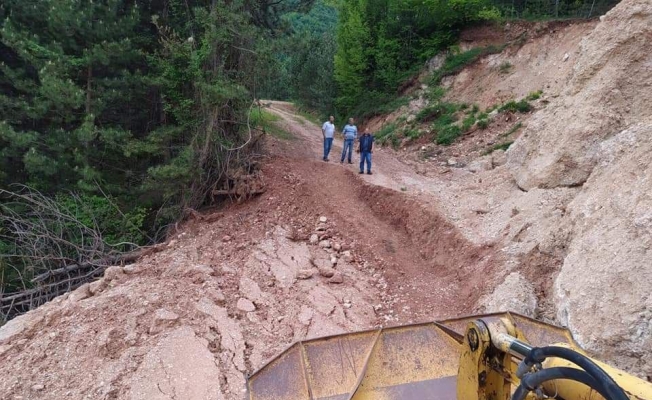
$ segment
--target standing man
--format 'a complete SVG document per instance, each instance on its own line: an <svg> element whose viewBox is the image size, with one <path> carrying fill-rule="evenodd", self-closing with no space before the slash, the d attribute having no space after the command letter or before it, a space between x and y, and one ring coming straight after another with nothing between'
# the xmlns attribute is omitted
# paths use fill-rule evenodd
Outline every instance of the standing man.
<svg viewBox="0 0 652 400"><path fill-rule="evenodd" d="M322 127L322 132L324 140L324 150L323 161L329 162L328 156L331 149L334 136L335 127L334 124L334 116L330 116L328 121L325 122Z"/></svg>
<svg viewBox="0 0 652 400"><path fill-rule="evenodd" d="M341 163L343 163L348 150L348 163L352 165L352 154L353 144L357 136L357 128L354 124L354 118L349 118L348 124L344 127L343 132L344 137L343 150L341 158Z"/></svg>
<svg viewBox="0 0 652 400"><path fill-rule="evenodd" d="M359 173L362 174L364 173L364 166L366 161L367 167L367 174L371 175L372 157L373 146L374 138L369 132L365 132L360 138L359 141L360 143L359 150L361 157L360 165L360 169Z"/></svg>

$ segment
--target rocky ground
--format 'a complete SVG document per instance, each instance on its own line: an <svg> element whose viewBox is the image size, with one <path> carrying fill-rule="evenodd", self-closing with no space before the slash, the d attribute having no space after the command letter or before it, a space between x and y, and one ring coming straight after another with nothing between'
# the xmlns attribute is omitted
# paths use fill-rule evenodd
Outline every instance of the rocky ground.
<svg viewBox="0 0 652 400"><path fill-rule="evenodd" d="M652 67L652 6L646 0L625 0L598 22L564 26L534 42L486 60L447 82L464 98L483 82L482 101L490 102L511 90L514 97L550 84L545 103L522 119L524 127L511 149L484 157L473 149L493 139L480 132L464 137L443 156L423 155L421 148L403 150L377 149L374 154L374 175L357 175L357 165L321 162L321 133L319 127L296 115L288 103L273 103L271 110L281 116L280 123L295 139L284 141L269 137L262 171L268 191L251 201L207 212L185 223L169 241L134 265L109 268L103 279L83 287L5 325L0 332L0 398L15 399L214 399L241 399L245 377L295 340L378 326L432 320L476 312L508 309L569 326L578 341L598 357L648 379L652 376L652 299L649 288L652 281L652 173L649 155L652 151ZM502 79L490 68L502 56L511 60L516 77ZM531 75L541 80L523 90L518 83ZM463 162L448 162L457 153Z"/></svg>

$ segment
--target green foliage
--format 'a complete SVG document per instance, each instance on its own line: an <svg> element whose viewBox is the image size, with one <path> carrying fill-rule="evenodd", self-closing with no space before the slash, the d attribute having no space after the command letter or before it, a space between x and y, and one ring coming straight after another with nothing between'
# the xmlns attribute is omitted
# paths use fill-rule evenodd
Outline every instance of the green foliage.
<svg viewBox="0 0 652 400"><path fill-rule="evenodd" d="M507 131L505 133L501 134L502 137L506 137L511 135L517 131L522 127L522 122L518 122Z"/></svg>
<svg viewBox="0 0 652 400"><path fill-rule="evenodd" d="M530 93L526 96L525 100L529 101L533 101L537 100L542 96L543 92L542 90L538 90Z"/></svg>
<svg viewBox="0 0 652 400"><path fill-rule="evenodd" d="M134 207L124 214L118 206L115 199L94 195L84 194L77 196L69 194L58 194L55 199L60 210L72 216L89 228L93 229L97 228L106 242L117 247L121 243L143 243L146 239L144 223L149 211L143 207ZM67 230L72 230L72 226L63 227ZM84 238L78 238L81 242Z"/></svg>
<svg viewBox="0 0 652 400"><path fill-rule="evenodd" d="M465 132L472 128L476 121L476 119L474 115L469 115L463 120L462 129Z"/></svg>
<svg viewBox="0 0 652 400"><path fill-rule="evenodd" d="M495 20L497 13L488 0L341 0L339 4L339 19L337 33L337 50L334 69L338 92L337 106L340 114L350 114L368 93L395 94L396 90L413 75L425 60L455 43L459 31L466 26L480 21Z"/></svg>
<svg viewBox="0 0 652 400"><path fill-rule="evenodd" d="M448 125L438 131L436 138L436 143L442 145L449 145L453 143L455 139L456 139L463 133L460 127L456 125Z"/></svg>
<svg viewBox="0 0 652 400"><path fill-rule="evenodd" d="M477 124L478 127L483 130L487 128L489 125L489 121L486 119L478 119Z"/></svg>
<svg viewBox="0 0 652 400"><path fill-rule="evenodd" d="M505 61L500 64L499 69L500 73L505 74L509 73L512 67L512 65L510 62L506 61Z"/></svg>
<svg viewBox="0 0 652 400"><path fill-rule="evenodd" d="M495 145L491 147L483 153L483 155L487 155L492 153L497 150L501 150L506 151L513 143L513 141L507 141L509 142L500 143Z"/></svg>
<svg viewBox="0 0 652 400"><path fill-rule="evenodd" d="M440 102L423 109L416 114L416 120L420 122L427 122L441 117L452 118L451 116L458 110L459 106L453 103L445 102Z"/></svg>
<svg viewBox="0 0 652 400"><path fill-rule="evenodd" d="M397 126L393 123L391 123L383 126L375 135L375 140L378 144L383 145L390 143L394 146L397 140L396 135L395 136Z"/></svg>
<svg viewBox="0 0 652 400"><path fill-rule="evenodd" d="M532 110L532 105L531 107L530 103L526 100L515 101L513 100L506 103L499 108L499 111L504 112L514 112L526 113Z"/></svg>
<svg viewBox="0 0 652 400"><path fill-rule="evenodd" d="M260 108L254 108L250 113L249 125L253 127L256 127L271 135L283 140L291 140L295 138L284 129L278 126L277 122L281 120L281 119L278 115Z"/></svg>
<svg viewBox="0 0 652 400"><path fill-rule="evenodd" d="M501 52L504 48L503 46L488 46L486 47L481 47L473 48L467 51L459 53L451 53L446 59L443 66L434 72L431 78L431 84L435 85L439 84L442 78L457 73L467 66L473 63L479 59L489 54L493 54Z"/></svg>

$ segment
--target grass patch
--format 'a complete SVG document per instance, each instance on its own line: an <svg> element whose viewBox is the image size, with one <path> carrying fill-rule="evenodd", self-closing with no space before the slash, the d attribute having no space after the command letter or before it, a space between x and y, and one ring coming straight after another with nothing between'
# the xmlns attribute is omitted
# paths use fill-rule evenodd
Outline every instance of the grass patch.
<svg viewBox="0 0 652 400"><path fill-rule="evenodd" d="M416 120L419 122L427 122L432 120L438 118L443 115L447 115L455 113L458 109L458 106L456 104L445 102L441 102L425 108L420 111L416 116Z"/></svg>
<svg viewBox="0 0 652 400"><path fill-rule="evenodd" d="M484 56L501 52L505 48L504 44L503 46L491 46L474 48L467 51L455 54L450 54L446 59L443 66L433 73L431 80L431 84L438 85L442 78L456 73L460 71L465 67L473 63Z"/></svg>
<svg viewBox="0 0 652 400"><path fill-rule="evenodd" d="M467 131L475 124L476 120L475 116L473 115L468 115L463 121L462 126L462 130L466 132Z"/></svg>
<svg viewBox="0 0 652 400"><path fill-rule="evenodd" d="M296 107L296 111L298 115L311 122L319 126L323 125L323 121L320 120L319 115L314 112L313 112L302 107Z"/></svg>
<svg viewBox="0 0 652 400"><path fill-rule="evenodd" d="M451 144L462 134L462 130L459 126L451 124L438 131L436 138L436 143L442 145L446 145L446 146Z"/></svg>
<svg viewBox="0 0 652 400"><path fill-rule="evenodd" d="M412 140L417 139L421 136L421 132L419 130L415 129L406 129L403 134L406 137L412 139Z"/></svg>
<svg viewBox="0 0 652 400"><path fill-rule="evenodd" d="M486 119L479 119L477 122L478 127L483 130L487 128L489 125L489 121Z"/></svg>
<svg viewBox="0 0 652 400"><path fill-rule="evenodd" d="M501 150L505 151L515 142L511 141L510 141L498 144L497 144L491 147L483 153L483 155L487 155L492 153L497 150Z"/></svg>
<svg viewBox="0 0 652 400"><path fill-rule="evenodd" d="M499 69L500 73L505 74L509 73L512 67L512 64L507 61L505 61L500 64Z"/></svg>
<svg viewBox="0 0 652 400"><path fill-rule="evenodd" d="M350 112L350 115L355 116L357 120L366 119L371 118L378 115L389 114L408 104L410 99L406 96L396 98L394 95L377 92L371 92L363 96L363 100Z"/></svg>
<svg viewBox="0 0 652 400"><path fill-rule="evenodd" d="M522 122L518 122L507 131L505 133L501 134L501 137L505 137L509 136L514 133L522 127Z"/></svg>
<svg viewBox="0 0 652 400"><path fill-rule="evenodd" d="M276 123L281 120L281 117L273 113L259 108L256 108L251 111L249 118L249 122L252 127L257 127L260 129L273 136L283 140L291 140L295 138L285 130L279 127Z"/></svg>
<svg viewBox="0 0 652 400"><path fill-rule="evenodd" d="M398 139L395 134L396 130L396 124L392 123L383 126L375 135L375 140L381 145L385 145L390 143L394 146L397 146L393 143Z"/></svg>
<svg viewBox="0 0 652 400"><path fill-rule="evenodd" d="M515 112L526 113L532 110L532 106L530 104L527 100L524 99L517 102L513 100L506 103L499 108L499 111L503 112L507 111L517 113Z"/></svg>
<svg viewBox="0 0 652 400"><path fill-rule="evenodd" d="M542 90L538 90L530 93L526 96L525 100L530 101L538 100L541 96L543 93L543 91Z"/></svg>

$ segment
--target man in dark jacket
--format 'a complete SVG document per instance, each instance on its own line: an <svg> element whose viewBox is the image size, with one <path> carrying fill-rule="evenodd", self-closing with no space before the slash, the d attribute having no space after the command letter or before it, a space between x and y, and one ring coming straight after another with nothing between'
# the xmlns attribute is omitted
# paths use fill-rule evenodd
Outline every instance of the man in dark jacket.
<svg viewBox="0 0 652 400"><path fill-rule="evenodd" d="M372 160L372 156L374 137L369 132L365 132L359 139L360 146L359 150L361 157L360 165L360 169L359 173L362 174L364 173L364 166L366 161L367 167L367 174L371 175Z"/></svg>

